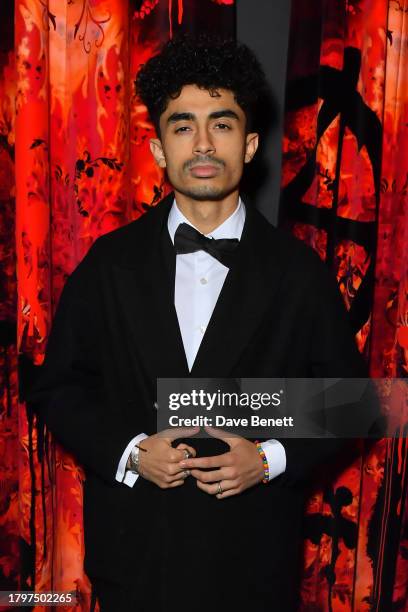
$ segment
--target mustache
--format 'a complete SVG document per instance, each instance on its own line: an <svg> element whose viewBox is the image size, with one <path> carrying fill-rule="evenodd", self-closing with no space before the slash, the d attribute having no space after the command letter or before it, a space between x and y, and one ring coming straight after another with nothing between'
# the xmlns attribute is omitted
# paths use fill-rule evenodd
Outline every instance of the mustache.
<svg viewBox="0 0 408 612"><path fill-rule="evenodd" d="M201 156L188 161L183 165L184 170L189 170L195 166L206 165L208 164L214 166L223 167L225 166L225 162L219 158L207 156Z"/></svg>

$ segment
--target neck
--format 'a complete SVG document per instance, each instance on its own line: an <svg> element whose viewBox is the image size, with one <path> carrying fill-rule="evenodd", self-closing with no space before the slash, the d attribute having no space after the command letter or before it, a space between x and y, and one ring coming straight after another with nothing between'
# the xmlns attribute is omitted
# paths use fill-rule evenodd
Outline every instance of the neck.
<svg viewBox="0 0 408 612"><path fill-rule="evenodd" d="M175 196L178 207L184 216L203 234L209 234L222 224L228 217L230 217L238 206L239 194L238 189L223 199L218 201L211 200L207 201L198 201L184 195L175 190Z"/></svg>

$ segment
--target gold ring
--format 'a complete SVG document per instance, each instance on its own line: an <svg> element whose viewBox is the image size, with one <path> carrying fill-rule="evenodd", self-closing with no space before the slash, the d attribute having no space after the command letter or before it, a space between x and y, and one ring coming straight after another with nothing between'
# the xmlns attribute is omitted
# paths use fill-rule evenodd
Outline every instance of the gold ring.
<svg viewBox="0 0 408 612"><path fill-rule="evenodd" d="M217 494L222 494L223 492L223 490L221 486L221 481L219 481L218 484L218 490Z"/></svg>

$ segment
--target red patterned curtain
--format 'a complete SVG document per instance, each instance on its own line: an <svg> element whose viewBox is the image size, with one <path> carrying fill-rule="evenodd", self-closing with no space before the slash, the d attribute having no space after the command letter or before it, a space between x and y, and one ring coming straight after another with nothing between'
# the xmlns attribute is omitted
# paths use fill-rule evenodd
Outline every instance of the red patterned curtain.
<svg viewBox="0 0 408 612"><path fill-rule="evenodd" d="M376 377L408 377L408 211L408 0L293 0L285 120L281 223L290 227L293 233L313 247L336 274L359 346L369 363L371 374ZM346 470L326 490L316 490L309 500L306 519L305 562L302 591L303 611L369 611L408 610L408 507L407 500L408 466L407 456L408 428L406 424L401 438L383 440L370 449L361 443L362 457ZM408 423L407 400L404 396L404 408Z"/></svg>
<svg viewBox="0 0 408 612"><path fill-rule="evenodd" d="M0 589L15 588L20 573L18 491L18 462L19 450L18 433L16 323L17 299L15 265L15 240L14 236L15 222L15 108L14 103L16 92L13 17L13 7L9 6L3 12L0 22L0 560L1 572Z"/></svg>
<svg viewBox="0 0 408 612"><path fill-rule="evenodd" d="M1 271L0 342L1 409L0 430L0 590L79 590L83 603L80 609L89 610L91 586L83 572L82 493L83 471L70 455L57 446L48 432L37 429L36 419L17 398L18 382L22 398L34 365L41 364L51 323L64 282L97 237L134 219L159 200L169 188L152 160L147 141L154 133L144 107L135 96L133 82L139 65L160 49L161 45L180 30L192 32L213 29L215 22L220 33L235 34L235 10L233 0L19 0L3 2L0 24L0 219ZM20 366L17 378L17 354Z"/></svg>

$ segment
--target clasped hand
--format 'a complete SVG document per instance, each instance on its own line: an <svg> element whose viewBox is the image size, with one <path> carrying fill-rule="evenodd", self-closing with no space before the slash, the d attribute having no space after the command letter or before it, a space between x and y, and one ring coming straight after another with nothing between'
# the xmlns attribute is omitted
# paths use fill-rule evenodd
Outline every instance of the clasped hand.
<svg viewBox="0 0 408 612"><path fill-rule="evenodd" d="M207 457L196 457L196 452L194 448L185 444L179 444L175 449L170 445L174 439L182 437L189 437L199 432L198 428L183 429L181 436L180 430L168 430L168 435L156 434L142 441L140 446L151 452L139 452L139 473L144 477L154 482L162 488L170 488L183 485L186 477L190 475L196 479L197 486L203 491L220 499L236 495L257 484L262 480L264 473L262 460L256 447L253 443L242 437L225 433L221 430L215 428L205 427L206 431L212 436L220 439L227 443L230 448L228 452L219 455ZM189 451L191 458L186 458L185 450Z"/></svg>

